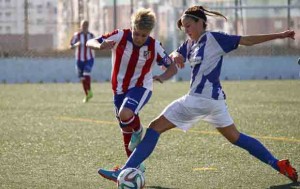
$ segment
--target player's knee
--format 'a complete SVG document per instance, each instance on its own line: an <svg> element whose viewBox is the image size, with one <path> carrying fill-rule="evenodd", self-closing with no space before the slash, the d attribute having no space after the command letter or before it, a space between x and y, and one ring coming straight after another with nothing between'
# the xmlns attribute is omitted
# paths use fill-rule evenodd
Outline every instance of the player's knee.
<svg viewBox="0 0 300 189"><path fill-rule="evenodd" d="M118 116L120 124L121 129L122 128L125 128L131 125L135 120L135 116L133 112L131 110L127 109L128 110L124 110L120 111L120 112Z"/></svg>
<svg viewBox="0 0 300 189"><path fill-rule="evenodd" d="M165 131L164 126L164 125L159 124L161 123L159 119L160 118L153 120L149 125L148 127L154 130L160 134L164 132Z"/></svg>
<svg viewBox="0 0 300 189"><path fill-rule="evenodd" d="M177 127L165 117L163 116L165 115L161 115L161 116L157 118L150 123L149 128L151 128L160 134L162 134L162 133L175 127Z"/></svg>
<svg viewBox="0 0 300 189"><path fill-rule="evenodd" d="M158 124L157 120L152 120L154 121L151 121L148 127L149 128L156 130L158 127L158 126L157 122Z"/></svg>
<svg viewBox="0 0 300 189"><path fill-rule="evenodd" d="M133 116L134 118L134 112L131 112L133 111L127 108L125 108L120 111L118 116L121 122L126 122L132 118Z"/></svg>

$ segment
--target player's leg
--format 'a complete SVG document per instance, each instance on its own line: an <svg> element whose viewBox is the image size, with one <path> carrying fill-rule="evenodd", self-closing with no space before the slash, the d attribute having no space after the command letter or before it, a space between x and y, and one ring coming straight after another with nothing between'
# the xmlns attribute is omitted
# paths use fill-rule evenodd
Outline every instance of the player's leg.
<svg viewBox="0 0 300 189"><path fill-rule="evenodd" d="M119 124L120 125L123 136L123 141L125 149L128 158L131 155L132 151L133 150L129 149L129 145L134 131L132 127L137 128L137 127L140 128L140 123L138 115L134 115L132 111L131 110L127 108L122 108L123 112L129 113L127 114L132 116L128 120L124 119L124 115L123 117L123 121L118 114Z"/></svg>
<svg viewBox="0 0 300 189"><path fill-rule="evenodd" d="M141 125L138 114L139 110L146 104L151 96L152 92L143 88L137 89L131 90L126 92L128 93L120 94L116 94L114 97L114 101L116 117L118 119L121 130L123 137L123 141L125 150L128 157L131 155L132 151L128 147L131 140L132 135L135 129L137 131L141 128ZM98 173L105 178L116 182L117 176L114 172L120 172L121 169L107 170L103 169L99 169ZM139 164L139 169L144 172L145 168L143 165Z"/></svg>
<svg viewBox="0 0 300 189"><path fill-rule="evenodd" d="M295 170L290 166L289 162L284 161L278 161L261 142L256 139L252 137L239 132L236 127L227 109L225 101L221 100L215 101L211 101L207 100L208 107L212 107L209 115L205 116L204 120L214 125L217 129L227 140L233 144L246 150L252 155L261 161L272 166L276 170L282 173L287 171L289 176L288 176L292 181L296 180L297 174ZM281 171L283 169L286 171Z"/></svg>
<svg viewBox="0 0 300 189"><path fill-rule="evenodd" d="M177 126L178 127L185 130L187 129L195 122L200 119L194 114L189 114L191 111L184 107L184 102L185 97L183 97L177 100L176 100L166 107L160 116L150 123L149 127L147 130L145 135L142 140L132 153L124 166L120 170L116 171L107 170L103 169L99 169L98 173L105 178L116 181L118 174L124 169L130 167L136 168L138 166L147 158L151 155L157 143L161 133L162 133Z"/></svg>
<svg viewBox="0 0 300 189"><path fill-rule="evenodd" d="M252 137L239 132L234 124L225 127L221 127L217 128L220 133L229 141L235 145L242 148L246 150L252 155L261 161L271 166L276 170L285 175L293 181L297 182L297 173L295 169L290 165L288 160L279 160L275 158L272 154L261 142L256 139Z"/></svg>
<svg viewBox="0 0 300 189"><path fill-rule="evenodd" d="M268 150L263 144L256 139L252 137L239 132L234 124L225 127L221 127L217 128L220 133L230 142L235 145L240 147L246 150L252 155L263 162L272 166L274 169L279 170L277 165L277 161L278 161Z"/></svg>
<svg viewBox="0 0 300 189"><path fill-rule="evenodd" d="M87 61L86 60L84 68L84 72L83 74L86 81L86 87L88 91L91 90L91 74L94 63L94 59L91 59Z"/></svg>
<svg viewBox="0 0 300 189"><path fill-rule="evenodd" d="M163 132L175 127L175 126L162 115L161 116L150 123L149 128L148 128L144 137L140 143L138 145L130 156L126 163L122 168L123 169L113 170L99 169L98 172L101 176L107 179L111 180L115 182L117 181L117 178L121 171L129 167L131 167L135 168L139 167L145 159L149 157L153 151L158 141L160 134L160 132Z"/></svg>
<svg viewBox="0 0 300 189"><path fill-rule="evenodd" d="M124 148L127 156L129 157L131 153L131 152L128 148L129 143L133 132L131 128L127 127L126 127L121 123L119 115L119 111L125 97L126 93L123 94L115 95L114 94L114 98L115 114L117 119L119 123L120 128L122 133L123 139Z"/></svg>
<svg viewBox="0 0 300 189"><path fill-rule="evenodd" d="M146 159L150 156L154 149L157 143L161 133L162 133L175 127L177 127L172 123L163 115L162 115L150 123L149 128L147 129L144 137L137 147L136 147L134 151L129 158L122 169L124 169L130 167L137 167Z"/></svg>
<svg viewBox="0 0 300 189"><path fill-rule="evenodd" d="M86 102L87 102L93 97L93 93L91 87L91 73L94 62L94 59L89 59L91 60L86 61L84 64L83 79L84 78L83 82L84 88L86 92L86 96L84 100Z"/></svg>
<svg viewBox="0 0 300 189"><path fill-rule="evenodd" d="M87 89L85 83L85 79L83 73L84 75L84 62L82 62L78 60L76 63L76 68L77 74L82 84L82 85L85 95L87 95Z"/></svg>
<svg viewBox="0 0 300 189"><path fill-rule="evenodd" d="M151 91L141 87L137 87L131 89L124 94L116 95L114 97L114 101L116 112L116 116L119 122L120 127L123 135L123 140L126 153L128 157L129 157L131 153L137 144L133 147L129 149L129 145L133 135L136 133L140 134L140 139L142 132L142 128L140 120L138 113L148 101L153 93ZM140 143L138 142L141 142L136 140L135 142Z"/></svg>
<svg viewBox="0 0 300 189"><path fill-rule="evenodd" d="M150 156L156 145L160 135L166 131L176 127L185 130L189 129L194 123L198 122L201 117L197 111L194 111L195 108L189 109L190 105L196 105L193 101L192 97L187 95L180 98L174 101L166 107L163 111L160 116L151 122L142 141L136 148L122 169L129 167L136 167L148 157Z"/></svg>
<svg viewBox="0 0 300 189"><path fill-rule="evenodd" d="M204 118L204 120L214 125L217 129L229 142L246 150L255 157L264 162L265 163L269 164L274 168L278 170L277 161L278 161L261 143L257 140L251 137L241 133L238 131L227 109L227 108L226 104L224 100L220 100L216 101L207 101L207 102L211 108L210 114Z"/></svg>
<svg viewBox="0 0 300 189"><path fill-rule="evenodd" d="M119 111L119 117L122 129L123 128L131 128L133 132L130 141L128 145L128 149L131 151L135 150L134 149L138 144L141 140L143 132L143 128L141 122L140 123L139 113L141 110L149 100L153 92L149 90L142 87L134 87L127 92Z"/></svg>

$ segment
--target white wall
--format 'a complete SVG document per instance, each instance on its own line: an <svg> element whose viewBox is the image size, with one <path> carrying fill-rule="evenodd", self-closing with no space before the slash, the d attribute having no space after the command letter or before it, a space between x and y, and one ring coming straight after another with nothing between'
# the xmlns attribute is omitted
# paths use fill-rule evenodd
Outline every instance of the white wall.
<svg viewBox="0 0 300 189"><path fill-rule="evenodd" d="M44 82L79 82L75 70L75 63L73 58L26 58L2 58L0 61L0 83L7 83ZM278 56L274 57L261 56L259 57L253 56L247 57L225 57L224 62L222 67L221 80L240 80L263 79L299 79L299 75L300 65L297 64L298 57L294 56ZM92 73L92 79L95 81L106 81L110 80L111 66L110 58L97 58L95 61ZM176 77L177 80L189 80L190 76L190 69L187 64L185 69L179 71ZM161 72L160 68L156 66L154 72L157 74Z"/></svg>

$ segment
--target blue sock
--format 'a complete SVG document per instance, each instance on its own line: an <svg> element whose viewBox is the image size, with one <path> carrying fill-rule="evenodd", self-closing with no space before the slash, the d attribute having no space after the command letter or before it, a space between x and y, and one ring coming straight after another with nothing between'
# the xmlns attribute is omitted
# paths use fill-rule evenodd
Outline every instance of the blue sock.
<svg viewBox="0 0 300 189"><path fill-rule="evenodd" d="M244 134L240 133L240 137L239 138L234 144L248 151L249 153L263 162L272 166L275 170L279 171L279 166L278 168L277 163L278 159L277 159L269 152L267 148L263 146L263 144L256 139L252 137L248 136Z"/></svg>
<svg viewBox="0 0 300 189"><path fill-rule="evenodd" d="M122 169L128 168L129 167L133 167L135 168L139 166L146 158L150 156L150 155L153 151L158 141L160 134L151 128L148 128L144 137L140 144L139 144L130 156L126 163Z"/></svg>

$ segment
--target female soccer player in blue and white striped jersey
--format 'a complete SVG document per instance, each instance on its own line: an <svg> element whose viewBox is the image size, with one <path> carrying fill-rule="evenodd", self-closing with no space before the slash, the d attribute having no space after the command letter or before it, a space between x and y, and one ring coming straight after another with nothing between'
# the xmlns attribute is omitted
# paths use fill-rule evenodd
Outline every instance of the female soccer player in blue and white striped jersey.
<svg viewBox="0 0 300 189"><path fill-rule="evenodd" d="M183 28L189 39L184 42L171 56L179 67L183 67L183 62L189 62L191 66L191 72L190 89L188 93L182 97L174 101L165 108L161 115L151 122L142 141L131 155L122 169L113 171L101 169L98 171L100 175L111 180L116 181L116 176L124 169L130 167L136 167L146 159L151 154L155 147L161 133L176 127L185 130L189 129L192 125L200 120L203 120L214 125L219 132L229 141L233 144L248 151L252 155L261 161L269 165L295 182L297 181L298 177L296 170L292 167L287 159L279 160L273 156L263 144L254 138L238 131L227 109L225 101L226 96L221 86L220 79L220 74L223 61L223 55L235 49L240 45L250 46L272 40L288 38L294 39L295 32L289 30L279 33L260 35L245 36L229 35L218 32L211 32L206 30L207 22L207 16L220 16L226 19L226 17L219 13L214 11L210 11L200 6L194 6L187 9L180 18L177 23L179 29Z"/></svg>

